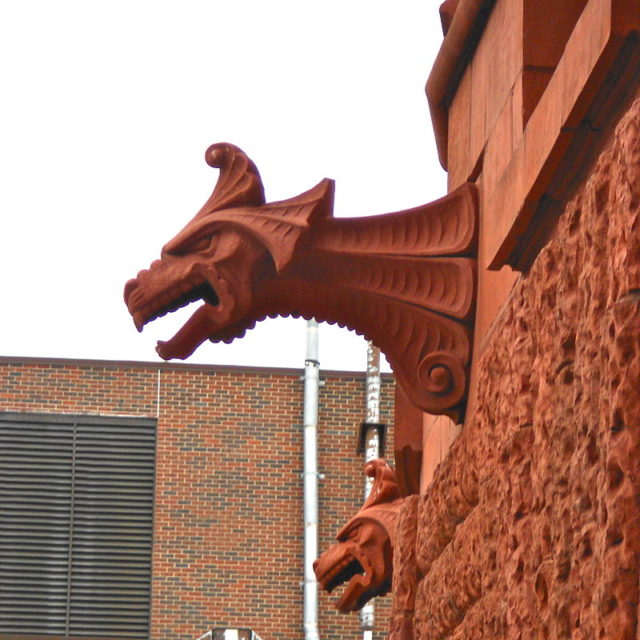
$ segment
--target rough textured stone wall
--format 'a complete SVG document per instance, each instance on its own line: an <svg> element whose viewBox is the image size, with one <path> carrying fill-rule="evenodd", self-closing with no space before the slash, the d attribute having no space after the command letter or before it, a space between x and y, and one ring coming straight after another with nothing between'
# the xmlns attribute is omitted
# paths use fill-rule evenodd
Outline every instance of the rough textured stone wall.
<svg viewBox="0 0 640 640"><path fill-rule="evenodd" d="M0 411L157 417L156 487L153 554L151 640L194 640L212 626L250 626L265 640L297 640L302 637L303 526L302 521L302 440L303 394L302 371L289 371L98 362L20 360L0 359ZM338 530L359 508L364 498L363 458L356 453L357 432L365 411L365 375L321 371L319 450L319 469L325 476L319 487L320 548L331 545ZM361 637L358 615L340 615L333 607L334 596L320 595L320 629L323 640ZM386 375L382 387L381 418L390 426L393 422L393 381ZM375 640L386 638L390 598L378 598Z"/></svg>
<svg viewBox="0 0 640 640"><path fill-rule="evenodd" d="M554 237L541 252L529 273L518 281L481 357L478 407L435 474L433 482L417 502L417 524L414 633L419 640L524 638L636 639L638 631L637 614L640 571L640 267L640 104L637 100L621 120L589 176L566 207ZM396 567L395 599L413 585L402 564ZM405 544L413 533L403 532ZM395 611L396 625L403 611Z"/></svg>

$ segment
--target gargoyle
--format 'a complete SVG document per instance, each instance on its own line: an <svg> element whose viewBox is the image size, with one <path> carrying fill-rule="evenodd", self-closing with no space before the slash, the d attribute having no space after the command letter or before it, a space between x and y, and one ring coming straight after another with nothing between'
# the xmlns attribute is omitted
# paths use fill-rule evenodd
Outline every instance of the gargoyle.
<svg viewBox="0 0 640 640"><path fill-rule="evenodd" d="M161 258L125 285L125 301L139 331L149 321L199 299L204 302L171 340L157 343L158 354L165 359L188 357L204 340L231 342L266 316L302 316L349 327L377 344L386 355L398 381L413 404L430 413L443 413L459 419L464 407L471 350L470 321L475 303L476 188L469 183L436 202L405 211L361 218L333 218L332 213L334 181L326 179L308 191L289 200L267 203L257 167L241 150L229 143L213 144L206 152L206 163L221 170L218 181L210 198L188 225L162 248Z"/></svg>
<svg viewBox="0 0 640 640"><path fill-rule="evenodd" d="M393 570L393 551L398 518L403 501L396 480L394 471L380 458L366 463L365 473L374 480L370 494L360 510L337 534L338 542L322 554L314 564L315 575L322 588L329 592L347 581L345 589L335 606L343 613L358 610L372 597L385 594L390 590Z"/></svg>

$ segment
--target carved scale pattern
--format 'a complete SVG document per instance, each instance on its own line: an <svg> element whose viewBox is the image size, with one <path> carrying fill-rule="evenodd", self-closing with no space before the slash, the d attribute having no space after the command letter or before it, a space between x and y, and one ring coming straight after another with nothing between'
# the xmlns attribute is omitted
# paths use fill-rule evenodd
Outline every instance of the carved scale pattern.
<svg viewBox="0 0 640 640"><path fill-rule="evenodd" d="M475 255L476 209L475 186L467 184L450 194L431 203L401 212L357 218L333 218L320 222L314 230L313 243L315 248L338 253L419 256Z"/></svg>
<svg viewBox="0 0 640 640"><path fill-rule="evenodd" d="M476 199L473 185L465 185L457 191L433 203L402 212L358 219L321 219L312 229L307 247L297 255L283 275L286 287L280 295L270 290L272 306L267 315L290 313L295 299L295 313L346 326L378 344L389 360L406 394L415 405L431 413L445 413L455 419L460 419L467 386L467 370L471 353L471 334L468 323L474 311L476 272L476 260L471 257L476 247Z"/></svg>
<svg viewBox="0 0 640 640"><path fill-rule="evenodd" d="M472 310L475 262L468 258L433 258L426 261L419 258L333 254L320 255L304 263L306 278L330 287L346 289L356 292L366 292L420 306L426 306L436 312L465 320Z"/></svg>

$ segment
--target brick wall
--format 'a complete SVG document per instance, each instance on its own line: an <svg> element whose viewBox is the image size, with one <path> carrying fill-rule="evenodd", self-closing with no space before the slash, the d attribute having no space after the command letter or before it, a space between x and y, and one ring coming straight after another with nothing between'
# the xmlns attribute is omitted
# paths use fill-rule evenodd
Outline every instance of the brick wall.
<svg viewBox="0 0 640 640"><path fill-rule="evenodd" d="M158 418L151 640L193 640L213 626L250 626L265 640L302 639L302 420L303 398L302 370L264 370L180 365L2 359L0 363L0 410L37 412L143 416ZM324 383L320 392L319 469L326 476L320 483L320 549L330 546L339 527L361 506L363 490L362 457L356 454L356 437L365 409L365 375L321 372ZM358 616L337 614L332 605L333 597L320 594L320 630L323 640L361 637ZM381 421L393 425L393 381L387 376L382 385ZM389 598L377 598L376 640L386 637Z"/></svg>

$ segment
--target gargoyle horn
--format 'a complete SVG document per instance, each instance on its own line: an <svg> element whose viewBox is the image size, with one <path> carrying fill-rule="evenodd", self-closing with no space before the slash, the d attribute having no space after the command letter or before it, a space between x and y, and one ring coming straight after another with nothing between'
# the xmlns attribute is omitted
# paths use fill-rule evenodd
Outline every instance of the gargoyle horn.
<svg viewBox="0 0 640 640"><path fill-rule="evenodd" d="M398 501L402 499L395 472L383 459L374 459L365 465L365 474L374 479L370 493L358 513L343 526L336 536L338 540L347 539L349 530L361 519L372 519L384 526L391 538L395 537L398 513Z"/></svg>
<svg viewBox="0 0 640 640"><path fill-rule="evenodd" d="M365 467L365 475L374 479L369 495L362 507L363 510L378 504L387 503L401 497L395 473L387 464L383 459L375 459L368 462Z"/></svg>
<svg viewBox="0 0 640 640"><path fill-rule="evenodd" d="M205 153L205 160L209 166L220 169L220 173L212 195L202 208L196 217L226 208L246 206L258 206L265 203L265 197L263 184L258 169L251 159L238 147L229 143L218 143L210 146Z"/></svg>
<svg viewBox="0 0 640 640"><path fill-rule="evenodd" d="M209 147L205 155L206 163L215 168L220 168L220 174L213 193L201 209L183 230L164 247L165 253L178 253L182 245L192 241L199 233L204 237L217 227L225 223L239 227L257 239L269 251L278 274L290 264L294 254L306 237L310 225L320 218L330 216L333 209L334 181L325 179L309 190L290 199L265 204L264 190L259 173L255 165L241 149L229 143L218 143Z"/></svg>

